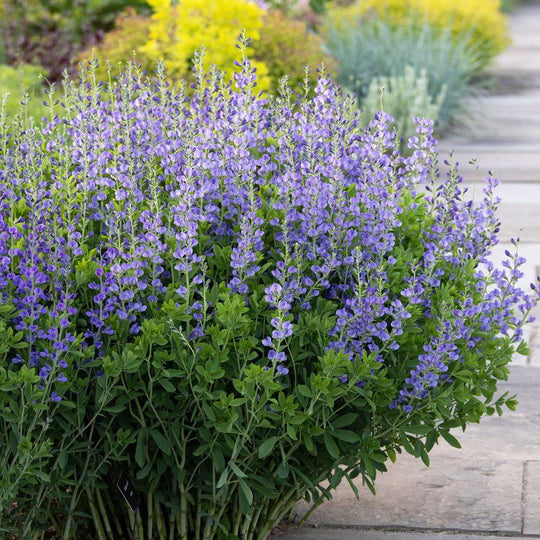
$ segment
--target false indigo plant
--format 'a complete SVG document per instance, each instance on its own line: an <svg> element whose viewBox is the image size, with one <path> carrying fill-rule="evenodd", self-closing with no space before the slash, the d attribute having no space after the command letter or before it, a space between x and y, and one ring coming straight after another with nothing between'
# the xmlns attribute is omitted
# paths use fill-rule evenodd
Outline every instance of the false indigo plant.
<svg viewBox="0 0 540 540"><path fill-rule="evenodd" d="M52 88L48 95L50 115L37 124L24 113L0 121L0 424L0 529L23 538L48 530L65 537L135 538L264 538L302 497L319 505L343 479L373 489L375 478L402 449L428 462L428 452L441 440L460 445L449 430L516 404L510 396L495 397L497 381L506 379L513 351L525 352L520 330L537 298L517 288L523 258L511 253L502 269L487 260L497 237L495 179L489 178L477 204L466 199L455 167L445 179L438 179L436 146L430 120L417 120L417 135L409 140L410 157L401 157L390 117L379 112L368 125L361 125L352 97L344 95L322 72L314 89L307 86L294 93L284 82L278 96L258 96L254 71L245 57L231 83L218 72L204 73L200 57L195 67L196 88L189 98L182 87L171 87L161 66L149 78L132 65L108 85L96 84L94 64L80 74L80 83L65 81L61 107ZM139 496L139 511L132 513L115 485L120 474L128 475Z"/></svg>

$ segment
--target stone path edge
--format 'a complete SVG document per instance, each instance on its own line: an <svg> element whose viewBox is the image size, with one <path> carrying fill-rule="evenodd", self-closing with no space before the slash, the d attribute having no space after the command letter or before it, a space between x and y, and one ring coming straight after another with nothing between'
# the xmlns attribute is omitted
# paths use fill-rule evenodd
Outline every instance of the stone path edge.
<svg viewBox="0 0 540 540"><path fill-rule="evenodd" d="M376 526L364 525L346 526L348 525L306 525L296 529L293 522L288 529L276 535L276 540L281 538L294 540L294 536L307 535L310 531L313 533L329 531L334 532L372 532L389 533L418 534L424 535L429 534L444 534L456 536L459 535L465 535L478 537L517 538L540 539L539 535L523 533L520 534L515 531L493 530L484 530L480 531L472 529L446 528L430 528L406 527L399 525Z"/></svg>

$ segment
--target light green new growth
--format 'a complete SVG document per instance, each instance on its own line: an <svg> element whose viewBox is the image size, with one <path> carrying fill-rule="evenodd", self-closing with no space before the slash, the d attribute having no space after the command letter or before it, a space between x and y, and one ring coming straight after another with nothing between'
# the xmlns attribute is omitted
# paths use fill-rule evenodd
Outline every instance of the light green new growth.
<svg viewBox="0 0 540 540"><path fill-rule="evenodd" d="M406 147L408 139L414 135L416 131L414 117L429 118L436 122L446 94L446 86L444 85L435 100L430 94L428 88L429 81L426 70L422 69L418 74L412 66L406 66L403 74L399 76L374 78L370 83L367 94L362 103L362 120L367 124L372 119L375 111L382 110L391 115L394 119L398 134L402 139L402 147Z"/></svg>

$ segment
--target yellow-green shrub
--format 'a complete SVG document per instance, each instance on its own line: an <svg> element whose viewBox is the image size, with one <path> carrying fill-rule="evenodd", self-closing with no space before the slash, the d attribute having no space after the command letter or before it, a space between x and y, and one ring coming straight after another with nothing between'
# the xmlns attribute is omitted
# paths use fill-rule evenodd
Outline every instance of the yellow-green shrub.
<svg viewBox="0 0 540 540"><path fill-rule="evenodd" d="M134 9L128 9L117 18L114 29L106 33L101 44L80 54L76 59L81 62L89 60L95 55L99 61L99 66L96 72L97 77L104 80L108 77L106 63L107 59L112 65L114 74L117 64L133 60L144 67L148 72L154 69L155 61L142 51L143 47L150 37L150 19L137 14Z"/></svg>
<svg viewBox="0 0 540 540"><path fill-rule="evenodd" d="M352 20L362 17L375 16L388 23L399 25L407 25L417 22L422 23L426 21L432 26L441 30L449 29L456 40L468 39L475 50L481 51L483 66L506 47L509 42L506 20L500 9L500 0L466 0L461 1L453 0L360 0L344 8L335 7L331 9L330 16L334 22L338 21L343 24L347 24Z"/></svg>
<svg viewBox="0 0 540 540"><path fill-rule="evenodd" d="M230 77L233 73L234 61L239 60L239 52L236 46L238 34L244 29L254 45L260 38L260 32L263 26L264 10L252 1L246 0L182 0L176 5L172 5L171 0L147 0L153 10L149 41L140 49L142 53L155 60L162 58L170 75L178 79L189 74L191 67L191 61L196 51L205 46L205 61L207 65L214 64ZM253 65L258 69L258 89L267 89L270 85L267 66L262 62L253 61Z"/></svg>
<svg viewBox="0 0 540 540"><path fill-rule="evenodd" d="M311 66L311 79L316 80L316 72L315 68L324 63L328 71L333 72L334 62L323 50L323 43L319 36L309 31L303 22L292 20L280 11L270 10L265 14L264 25L260 33L260 39L254 43L254 52L255 58L264 63L268 68L271 79L271 89L276 90L282 77L288 74L290 87L295 88L304 80L304 67Z"/></svg>

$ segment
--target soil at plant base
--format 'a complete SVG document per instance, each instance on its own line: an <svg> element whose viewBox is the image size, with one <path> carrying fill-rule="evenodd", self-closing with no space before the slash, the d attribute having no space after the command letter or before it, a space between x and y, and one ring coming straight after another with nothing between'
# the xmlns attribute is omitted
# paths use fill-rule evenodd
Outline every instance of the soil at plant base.
<svg viewBox="0 0 540 540"><path fill-rule="evenodd" d="M272 532L268 537L268 540L279 540L279 536L285 532L289 530L297 528L298 524L294 522L290 521L284 518L279 524Z"/></svg>

